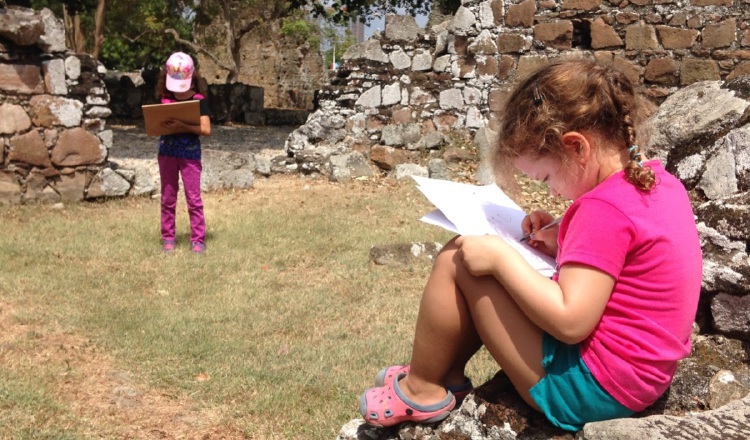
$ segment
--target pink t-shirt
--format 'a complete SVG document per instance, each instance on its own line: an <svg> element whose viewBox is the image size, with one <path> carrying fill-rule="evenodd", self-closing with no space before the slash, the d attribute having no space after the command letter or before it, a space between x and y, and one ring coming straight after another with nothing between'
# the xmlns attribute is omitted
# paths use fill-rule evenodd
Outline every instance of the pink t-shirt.
<svg viewBox="0 0 750 440"><path fill-rule="evenodd" d="M640 411L652 404L670 385L679 360L690 354L690 337L701 288L702 255L693 212L686 190L680 181L665 171L659 160L645 163L655 171L657 185L647 194L637 190L625 177L624 172L618 172L575 201L565 214L559 230L559 249L557 261L560 267L568 263L580 263L602 270L615 278L614 288L600 321L592 332L581 344L582 358L598 382L612 397L631 410Z"/></svg>

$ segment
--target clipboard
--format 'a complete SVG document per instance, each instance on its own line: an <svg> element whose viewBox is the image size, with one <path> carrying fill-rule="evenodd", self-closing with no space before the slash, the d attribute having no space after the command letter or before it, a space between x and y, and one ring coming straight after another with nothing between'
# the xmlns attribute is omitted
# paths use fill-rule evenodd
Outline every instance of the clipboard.
<svg viewBox="0 0 750 440"><path fill-rule="evenodd" d="M144 118L145 130L147 135L152 136L157 136L170 134L174 134L175 131L164 126L163 123L167 120L172 119L176 119L189 124L200 125L200 104L199 100L188 100L188 101L160 104L142 105L142 111Z"/></svg>

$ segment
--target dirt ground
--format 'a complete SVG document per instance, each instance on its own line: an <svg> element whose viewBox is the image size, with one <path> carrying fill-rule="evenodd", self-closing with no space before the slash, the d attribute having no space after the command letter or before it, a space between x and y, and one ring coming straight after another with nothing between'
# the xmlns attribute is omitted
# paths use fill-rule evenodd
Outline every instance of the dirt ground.
<svg viewBox="0 0 750 440"><path fill-rule="evenodd" d="M13 365L22 365L30 369L35 365L45 365L44 370L65 371L55 377L52 384L45 384L70 411L75 419L87 425L82 434L84 438L159 439L241 439L245 438L238 428L221 423L222 415L227 413L227 408L215 407L208 410L200 409L187 398L175 396L164 390L150 388L130 372L120 369L110 355L87 339L78 335L68 334L56 329L22 322L17 318L13 304L0 301L0 361L11 369ZM207 380L199 375L194 380Z"/></svg>

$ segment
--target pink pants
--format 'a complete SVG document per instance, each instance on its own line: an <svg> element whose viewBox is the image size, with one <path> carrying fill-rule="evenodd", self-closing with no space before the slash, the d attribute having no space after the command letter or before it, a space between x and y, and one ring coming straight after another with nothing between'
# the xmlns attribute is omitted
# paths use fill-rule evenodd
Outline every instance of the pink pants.
<svg viewBox="0 0 750 440"><path fill-rule="evenodd" d="M191 231L190 243L204 243L205 237L205 225L204 210L200 187L202 164L200 160L191 160L159 155L158 160L161 179L161 227L162 241L175 241L175 224L177 197L179 189L179 179L181 175L185 193L190 221Z"/></svg>

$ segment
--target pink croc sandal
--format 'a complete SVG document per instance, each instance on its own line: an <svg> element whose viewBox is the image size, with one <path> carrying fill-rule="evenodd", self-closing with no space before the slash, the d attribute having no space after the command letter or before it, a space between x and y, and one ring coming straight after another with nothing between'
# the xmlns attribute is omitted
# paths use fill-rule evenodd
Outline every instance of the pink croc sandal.
<svg viewBox="0 0 750 440"><path fill-rule="evenodd" d="M393 365L380 370L376 376L375 381L375 385L379 387L391 384L395 378L400 376L402 374L408 374L410 370L410 365ZM446 386L446 389L452 393L456 399L456 407L460 406L463 401L468 394L473 391L474 387L470 379L466 378L466 382L464 384L452 386Z"/></svg>
<svg viewBox="0 0 750 440"><path fill-rule="evenodd" d="M368 424L379 427L393 426L404 422L431 423L440 421L448 417L456 403L455 398L451 392L447 392L447 396L439 402L429 405L420 405L412 401L404 395L397 381L406 375L402 372L388 385L369 389L361 396L359 407L360 412Z"/></svg>
<svg viewBox="0 0 750 440"><path fill-rule="evenodd" d="M408 374L410 370L410 365L394 365L381 369L376 376L375 381L375 386L380 387L391 384L395 378L402 374Z"/></svg>

